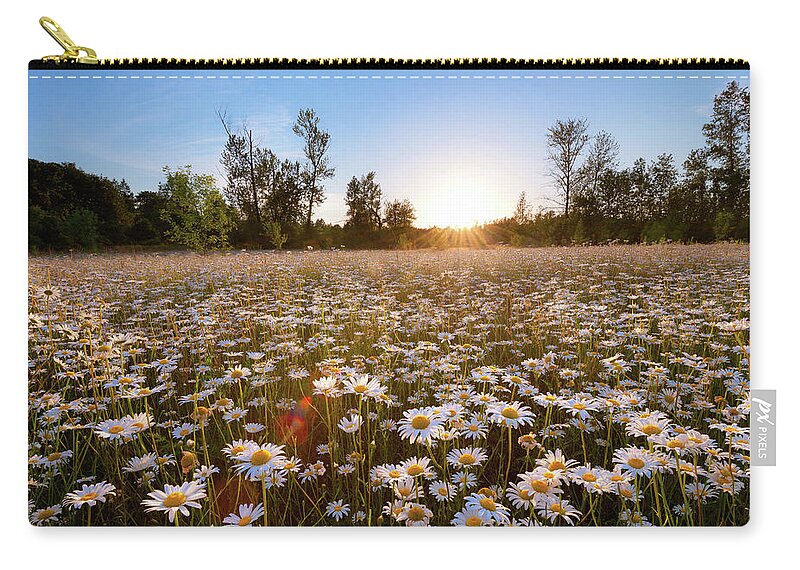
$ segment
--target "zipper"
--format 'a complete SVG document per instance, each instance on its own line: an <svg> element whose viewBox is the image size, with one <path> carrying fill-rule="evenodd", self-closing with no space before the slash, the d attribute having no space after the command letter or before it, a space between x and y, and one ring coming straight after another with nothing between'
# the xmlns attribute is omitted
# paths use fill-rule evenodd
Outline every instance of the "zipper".
<svg viewBox="0 0 800 570"><path fill-rule="evenodd" d="M163 68L208 69L228 68L247 69L452 69L538 69L542 70L589 69L695 69L728 69L749 70L749 64L745 59L723 58L660 58L654 59L616 58L527 59L487 58L419 59L353 58L311 59L265 58L178 59L174 58L135 58L99 59L93 49L76 45L55 21L43 16L39 21L41 25L56 42L64 49L64 53L30 61L28 69L50 69L67 67L77 69L99 68L132 69L142 68L153 69Z"/></svg>

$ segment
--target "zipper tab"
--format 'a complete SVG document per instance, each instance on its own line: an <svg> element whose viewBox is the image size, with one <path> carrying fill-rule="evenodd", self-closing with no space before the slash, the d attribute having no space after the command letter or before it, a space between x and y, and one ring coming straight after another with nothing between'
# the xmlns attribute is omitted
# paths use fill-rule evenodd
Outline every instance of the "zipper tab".
<svg viewBox="0 0 800 570"><path fill-rule="evenodd" d="M98 64L99 62L96 53L93 49L76 45L64 30L55 21L48 17L41 17L38 22L48 33L64 50L63 55L56 55L46 56L42 58L43 61L80 63L85 64Z"/></svg>

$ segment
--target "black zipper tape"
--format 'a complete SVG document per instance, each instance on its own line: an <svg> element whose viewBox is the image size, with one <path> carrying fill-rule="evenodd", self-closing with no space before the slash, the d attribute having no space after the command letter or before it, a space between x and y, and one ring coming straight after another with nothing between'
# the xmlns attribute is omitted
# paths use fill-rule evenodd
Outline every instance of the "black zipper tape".
<svg viewBox="0 0 800 570"><path fill-rule="evenodd" d="M120 59L102 59L96 64L85 64L44 60L32 60L29 64L29 70L44 69L217 69L223 68L240 69L424 69L432 70L467 69L577 70L582 69L635 70L682 69L703 70L715 69L750 70L749 62L742 59L702 58L645 59L607 58L573 59L516 59L494 58L440 59L395 59L373 58L313 59L261 58L220 59L130 58Z"/></svg>

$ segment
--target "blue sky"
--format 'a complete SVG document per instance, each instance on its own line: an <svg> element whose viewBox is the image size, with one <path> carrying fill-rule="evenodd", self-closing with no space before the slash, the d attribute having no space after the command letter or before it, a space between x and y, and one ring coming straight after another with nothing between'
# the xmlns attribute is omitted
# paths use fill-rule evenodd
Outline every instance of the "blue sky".
<svg viewBox="0 0 800 570"><path fill-rule="evenodd" d="M619 141L621 165L630 165L638 156L649 160L664 152L672 153L679 166L690 150L704 145L701 130L709 115L714 96L733 78L747 86L747 71L515 71L331 70L327 71L255 70L99 70L79 71L29 71L29 157L45 161L73 162L86 171L128 181L134 192L157 189L164 166L176 167L191 164L195 172L213 174L223 183L219 157L226 138L215 111L224 108L234 127L246 122L258 142L284 158L302 159L302 142L290 130L299 108L314 107L331 136L331 161L337 174L325 183L327 199L315 215L333 223L345 221L344 189L350 178L375 170L385 199L410 198L417 209L417 226L465 226L512 214L518 194L525 190L536 206L553 206L546 198L555 195L546 158L545 130L557 120L575 117L588 119L591 134L605 129Z"/></svg>

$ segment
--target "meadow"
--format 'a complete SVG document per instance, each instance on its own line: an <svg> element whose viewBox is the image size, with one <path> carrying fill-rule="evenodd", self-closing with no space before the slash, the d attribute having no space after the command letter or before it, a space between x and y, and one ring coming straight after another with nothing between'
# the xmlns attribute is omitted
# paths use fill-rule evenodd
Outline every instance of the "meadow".
<svg viewBox="0 0 800 570"><path fill-rule="evenodd" d="M749 518L749 246L717 244L471 250L182 253L37 256L29 258L29 518L35 525L326 526L653 526L743 525Z"/></svg>

